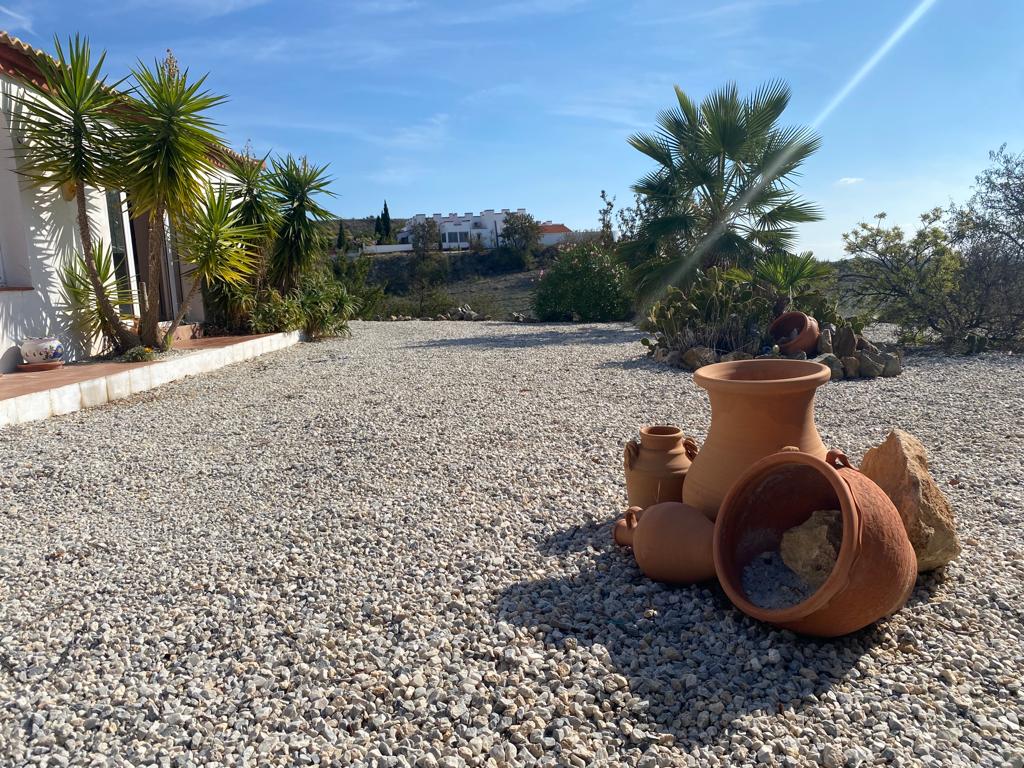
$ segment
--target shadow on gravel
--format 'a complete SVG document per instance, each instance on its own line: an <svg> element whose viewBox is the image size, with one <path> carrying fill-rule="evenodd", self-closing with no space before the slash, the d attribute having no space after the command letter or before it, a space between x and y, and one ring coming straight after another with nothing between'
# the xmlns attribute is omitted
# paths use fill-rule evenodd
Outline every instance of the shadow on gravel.
<svg viewBox="0 0 1024 768"><path fill-rule="evenodd" d="M631 328L582 326L566 323L555 326L564 329L557 331L551 330L527 333L492 334L483 336L437 339L410 345L419 348L474 347L491 349L510 348L529 348L570 344L577 345L617 344L637 342L639 338L637 330ZM513 323L504 323L497 327L512 329L532 328L531 326Z"/></svg>
<svg viewBox="0 0 1024 768"><path fill-rule="evenodd" d="M676 746L719 743L729 751L733 731L747 732L746 726L734 728L731 721L745 714L776 715L790 709L797 713L815 708L821 697L843 678L859 676L857 661L892 631L877 626L838 640L816 641L752 621L733 607L717 583L688 587L669 587L651 582L641 575L629 550L611 544L611 523L571 527L538 542L541 553L560 558L572 552L592 552L593 558L575 575L514 584L499 596L494 607L497 619L525 628L557 648L604 646L611 666L629 680L629 691L647 702L646 712L616 711L615 692L596 679L598 702L610 699L613 720L629 719L648 732L651 744L665 733L673 735Z"/></svg>

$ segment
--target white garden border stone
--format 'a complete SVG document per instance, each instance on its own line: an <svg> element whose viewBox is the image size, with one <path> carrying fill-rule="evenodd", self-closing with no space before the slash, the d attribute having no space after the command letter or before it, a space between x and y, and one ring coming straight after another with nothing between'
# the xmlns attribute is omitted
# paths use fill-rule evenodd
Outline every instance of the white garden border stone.
<svg viewBox="0 0 1024 768"><path fill-rule="evenodd" d="M212 371L234 363L245 361L296 344L301 338L301 332L296 331L253 338L223 347L197 350L153 364L21 396L0 401L0 428L49 418L108 403L188 377Z"/></svg>

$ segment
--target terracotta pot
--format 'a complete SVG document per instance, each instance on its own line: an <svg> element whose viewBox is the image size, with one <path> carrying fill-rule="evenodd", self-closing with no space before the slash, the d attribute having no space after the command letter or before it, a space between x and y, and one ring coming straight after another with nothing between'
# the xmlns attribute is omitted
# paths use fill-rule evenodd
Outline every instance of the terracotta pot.
<svg viewBox="0 0 1024 768"><path fill-rule="evenodd" d="M644 510L640 507L629 507L623 517L616 522L613 528L613 539L615 543L621 546L633 546L633 534L637 524Z"/></svg>
<svg viewBox="0 0 1024 768"><path fill-rule="evenodd" d="M853 468L843 454L831 451L825 460L792 449L769 456L750 468L736 483L722 504L714 532L714 563L719 581L734 605L749 616L800 633L830 638L856 631L904 606L916 581L916 557L896 508L877 485ZM759 554L777 549L784 532L806 521L814 509L839 509L842 515L842 539L834 567L820 587L800 603L779 609L762 608L749 601L742 587L743 568Z"/></svg>
<svg viewBox="0 0 1024 768"><path fill-rule="evenodd" d="M677 426L659 425L640 428L640 441L631 440L625 445L624 456L625 477L629 505L644 508L663 501L681 501L683 482L693 459L697 454L697 445L691 438L687 438Z"/></svg>
<svg viewBox="0 0 1024 768"><path fill-rule="evenodd" d="M779 347L779 351L784 355L791 355L801 351L812 357L817 354L817 347L820 334L819 325L815 319L801 312L794 311L784 313L774 320L769 328L769 334ZM790 336L795 329L797 336L789 341L783 341Z"/></svg>
<svg viewBox="0 0 1024 768"><path fill-rule="evenodd" d="M757 359L720 363L703 367L694 373L694 382L708 391L712 412L712 417L707 439L691 465L683 491L683 501L702 510L714 520L721 502L732 485L752 464L786 446L796 446L802 451L821 458L828 454L814 423L813 402L815 389L830 379L830 369L822 364L804 360Z"/></svg>
<svg viewBox="0 0 1024 768"><path fill-rule="evenodd" d="M714 526L701 511L680 502L663 502L649 507L640 514L637 507L630 508L616 526L617 533L621 524L624 539L630 541L637 564L646 576L654 580L672 583L694 583L712 578L715 574L712 547ZM615 540L621 541L618 533Z"/></svg>

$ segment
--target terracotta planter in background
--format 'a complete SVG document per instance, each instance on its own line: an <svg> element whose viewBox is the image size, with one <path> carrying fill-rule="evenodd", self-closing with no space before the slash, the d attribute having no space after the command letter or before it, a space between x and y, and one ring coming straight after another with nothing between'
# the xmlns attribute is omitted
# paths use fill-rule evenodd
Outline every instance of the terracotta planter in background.
<svg viewBox="0 0 1024 768"><path fill-rule="evenodd" d="M629 505L644 508L663 501L681 501L683 482L693 459L697 454L697 444L690 438L685 437L680 427L666 425L658 425L640 428L640 441L631 440L625 445L624 456L625 477Z"/></svg>
<svg viewBox="0 0 1024 768"><path fill-rule="evenodd" d="M809 358L817 355L817 348L820 335L819 325L815 319L801 312L793 311L784 313L774 320L769 328L769 334L778 345L782 355L791 355L803 351ZM793 340L785 341L795 329L797 335Z"/></svg>
<svg viewBox="0 0 1024 768"><path fill-rule="evenodd" d="M712 412L712 417L707 439L688 470L683 491L683 502L700 509L713 520L717 514L719 506L734 482L755 462L788 446L795 446L804 452L822 459L826 456L827 450L818 433L813 416L814 390L830 379L830 369L822 364L803 360L757 359L720 363L703 367L694 373L694 383L708 391Z"/></svg>
<svg viewBox="0 0 1024 768"><path fill-rule="evenodd" d="M632 546L635 559L642 572L649 578L663 582L689 584L713 578L715 574L712 546L714 526L701 511L679 502L664 502L649 507L641 512L638 507L631 507L615 527L615 542Z"/></svg>
<svg viewBox="0 0 1024 768"><path fill-rule="evenodd" d="M915 555L896 508L879 487L851 466L845 456L837 452L828 453L826 460L790 449L762 459L740 478L723 501L715 527L713 547L715 567L720 583L734 605L753 618L803 634L832 637L854 632L903 607L913 588L917 571ZM802 602L780 609L762 608L748 600L741 584L744 567L761 553L778 549L783 533L807 520L814 509L841 509L843 533L835 564L822 585Z"/></svg>

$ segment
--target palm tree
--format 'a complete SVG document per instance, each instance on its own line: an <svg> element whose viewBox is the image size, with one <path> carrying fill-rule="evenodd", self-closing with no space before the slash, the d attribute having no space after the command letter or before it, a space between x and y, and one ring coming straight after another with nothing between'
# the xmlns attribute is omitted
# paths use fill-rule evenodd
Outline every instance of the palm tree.
<svg viewBox="0 0 1024 768"><path fill-rule="evenodd" d="M697 104L676 86L677 107L658 114L658 132L631 136L628 142L659 165L632 188L649 203L654 215L642 224L638 238L624 248L623 254L635 269L634 275L641 288L648 291L676 283L697 267L713 265L750 265L754 256L768 249L782 250L793 243L796 224L820 220L818 207L799 198L788 186L801 164L820 147L820 138L806 127L782 127L777 124L790 99L790 88L779 81L768 83L746 98L741 98L735 84L728 84Z"/></svg>
<svg viewBox="0 0 1024 768"><path fill-rule="evenodd" d="M28 81L28 93L23 96L11 95L19 107L18 126L23 138L21 172L40 188L74 194L77 207L77 220L81 241L81 264L96 304L95 320L99 331L119 353L137 345L139 339L122 322L97 268L96 255L104 251L95 247L88 215L86 188L119 188L119 133L112 121L112 113L123 99L116 89L119 83L108 85L101 73L106 53L101 53L93 67L89 40L76 37L68 42L67 53L55 36L55 58L40 56L35 60L43 79L42 85Z"/></svg>
<svg viewBox="0 0 1024 768"><path fill-rule="evenodd" d="M182 260L192 266L192 285L171 325L165 333L161 346L167 349L189 306L203 282L219 282L234 286L245 283L255 269L256 254L254 245L264 234L259 227L242 223L240 214L226 185L221 185L216 189L207 183L202 201L180 220L176 230L177 248Z"/></svg>
<svg viewBox="0 0 1024 768"><path fill-rule="evenodd" d="M780 315L792 304L795 296L807 289L814 283L827 277L832 273L832 267L825 263L817 261L810 251L797 254L779 251L773 251L756 257L751 269L734 268L728 273L729 277L742 282L754 282L762 286L772 293L773 307L773 317Z"/></svg>
<svg viewBox="0 0 1024 768"><path fill-rule="evenodd" d="M272 164L271 185L282 218L276 238L270 252L269 266L270 280L284 294L295 288L302 273L309 268L317 254L326 248L326 235L321 223L332 218L331 213L318 204L314 197L321 194L333 196L328 187L332 180L326 175L327 166L318 166L311 163L304 157L297 159L290 155L282 159L273 159Z"/></svg>
<svg viewBox="0 0 1024 768"><path fill-rule="evenodd" d="M158 327L161 266L165 243L165 214L174 227L192 213L201 197L204 177L212 171L210 154L220 144L215 125L205 113L226 99L202 89L206 75L190 83L187 69L181 73L169 51L167 59L152 70L142 64L131 71L137 84L130 108L124 111L123 118L127 146L126 169L132 199L137 212L148 215L148 255L142 301L141 340L144 345L157 347L163 344Z"/></svg>

